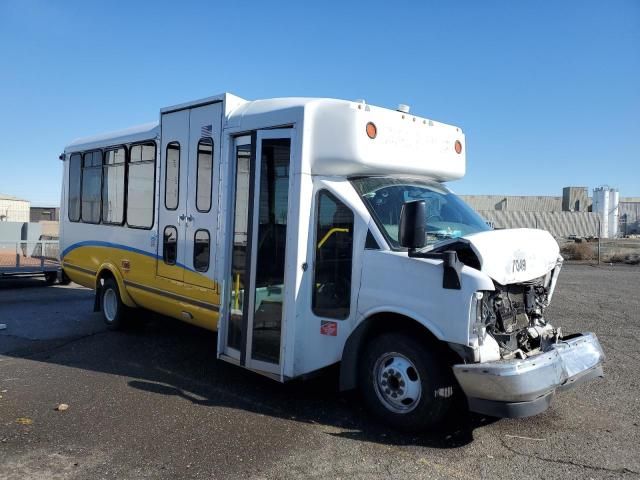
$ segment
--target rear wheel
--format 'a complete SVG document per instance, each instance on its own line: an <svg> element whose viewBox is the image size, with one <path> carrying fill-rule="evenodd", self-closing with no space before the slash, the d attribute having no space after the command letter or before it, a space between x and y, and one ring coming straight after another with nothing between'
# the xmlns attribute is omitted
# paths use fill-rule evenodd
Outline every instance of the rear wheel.
<svg viewBox="0 0 640 480"><path fill-rule="evenodd" d="M389 333L374 338L366 348L359 362L359 373L360 387L366 406L379 419L393 428L408 431L424 430L437 425L445 416L452 402L454 389L454 382L449 366L438 357L438 350L427 343L420 342L405 334Z"/></svg>
<svg viewBox="0 0 640 480"><path fill-rule="evenodd" d="M117 284L115 280L111 278L106 278L100 289L100 303L104 321L109 329L114 330L122 328L126 322L127 308L122 302Z"/></svg>
<svg viewBox="0 0 640 480"><path fill-rule="evenodd" d="M53 271L49 271L51 272L45 272L44 274L45 280L48 285L52 285L56 282L57 278L57 272Z"/></svg>

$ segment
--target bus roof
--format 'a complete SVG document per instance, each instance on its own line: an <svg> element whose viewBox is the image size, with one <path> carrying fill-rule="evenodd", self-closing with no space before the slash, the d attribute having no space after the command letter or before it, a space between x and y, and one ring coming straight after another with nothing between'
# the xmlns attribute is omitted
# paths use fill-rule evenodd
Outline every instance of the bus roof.
<svg viewBox="0 0 640 480"><path fill-rule="evenodd" d="M115 145L129 143L133 143L146 140L154 139L159 137L159 122L151 122L121 130L76 139L65 147L66 152L81 150L85 150L93 148L99 148L110 145Z"/></svg>
<svg viewBox="0 0 640 480"><path fill-rule="evenodd" d="M404 112L373 106L361 101L352 101L324 98L281 98L247 101L230 94L223 94L161 109L161 114L214 102L223 102L224 129L232 135L259 129L299 125L301 138L304 138L306 155L292 167L296 172L313 174L342 176L400 174L425 176L437 181L455 180L464 176L466 168L466 156L463 133L460 128ZM65 152L75 151L158 138L161 131L157 121L122 131L78 139L67 146Z"/></svg>

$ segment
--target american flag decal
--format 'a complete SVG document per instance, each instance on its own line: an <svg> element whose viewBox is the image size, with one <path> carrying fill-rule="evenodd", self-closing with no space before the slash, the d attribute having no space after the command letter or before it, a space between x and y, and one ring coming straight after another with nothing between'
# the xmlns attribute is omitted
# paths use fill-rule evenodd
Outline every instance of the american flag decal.
<svg viewBox="0 0 640 480"><path fill-rule="evenodd" d="M212 125L210 124L211 125L206 125L201 128L201 136L204 137L211 137L212 135Z"/></svg>

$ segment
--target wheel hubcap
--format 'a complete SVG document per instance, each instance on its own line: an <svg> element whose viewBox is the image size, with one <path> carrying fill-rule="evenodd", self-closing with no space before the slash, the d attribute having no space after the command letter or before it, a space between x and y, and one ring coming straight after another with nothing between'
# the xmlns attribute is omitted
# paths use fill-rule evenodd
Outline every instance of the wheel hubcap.
<svg viewBox="0 0 640 480"><path fill-rule="evenodd" d="M411 360L401 354L393 352L382 355L375 363L373 380L375 389L378 396L387 409L395 413L407 413L413 410L418 405L421 395L421 384L419 375L417 369Z"/></svg>
<svg viewBox="0 0 640 480"><path fill-rule="evenodd" d="M113 289L107 289L104 294L103 299L103 309L106 320L110 323L114 321L117 313L117 299L116 294Z"/></svg>

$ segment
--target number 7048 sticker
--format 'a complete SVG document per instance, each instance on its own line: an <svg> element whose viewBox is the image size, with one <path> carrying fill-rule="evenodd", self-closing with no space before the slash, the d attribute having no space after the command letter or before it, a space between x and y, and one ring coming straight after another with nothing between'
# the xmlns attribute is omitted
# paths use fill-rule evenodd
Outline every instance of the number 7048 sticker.
<svg viewBox="0 0 640 480"><path fill-rule="evenodd" d="M514 259L513 261L512 268L512 272L522 272L526 271L526 259Z"/></svg>

